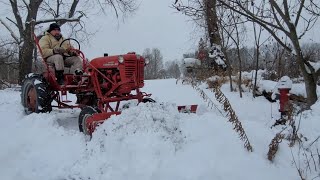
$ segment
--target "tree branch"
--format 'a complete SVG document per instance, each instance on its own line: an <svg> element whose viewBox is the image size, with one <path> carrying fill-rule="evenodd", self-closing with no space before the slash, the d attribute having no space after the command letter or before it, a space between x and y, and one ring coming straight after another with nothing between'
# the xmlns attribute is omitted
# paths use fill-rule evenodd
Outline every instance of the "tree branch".
<svg viewBox="0 0 320 180"><path fill-rule="evenodd" d="M69 18L73 17L77 6L79 2L79 0L74 0L69 11L68 16Z"/></svg>
<svg viewBox="0 0 320 180"><path fill-rule="evenodd" d="M289 31L288 33L283 26L282 25L282 24L279 19L276 12L275 11L274 7L272 5L271 7L272 13L274 17L274 18L279 26L282 27L282 31L287 35L289 35Z"/></svg>
<svg viewBox="0 0 320 180"><path fill-rule="evenodd" d="M17 36L9 26L0 18L1 25L2 23L5 27L10 33L10 34L14 40L15 40L18 45L19 43L20 42L18 37Z"/></svg>
<svg viewBox="0 0 320 180"><path fill-rule="evenodd" d="M284 14L288 21L289 20L290 22L290 17L288 4L287 0L283 0L284 12Z"/></svg>
<svg viewBox="0 0 320 180"><path fill-rule="evenodd" d="M18 24L9 18L7 16L6 19L13 23L17 28L19 28Z"/></svg>
<svg viewBox="0 0 320 180"><path fill-rule="evenodd" d="M305 18L306 23L307 21L307 25L304 29L304 31L300 34L302 35L299 35L298 39L301 39L313 26L314 28L315 22L316 24L316 19L319 17L315 16L314 18L307 20ZM314 21L312 25L311 22L313 21Z"/></svg>
<svg viewBox="0 0 320 180"><path fill-rule="evenodd" d="M265 21L257 17L251 12L247 10L240 4L237 3L238 6L236 7L240 7L244 12L243 12L236 8L232 6L225 2L225 0L219 0L220 3L225 6L241 15L242 15L246 17L252 21L254 21L256 22L270 33L275 40L281 44L284 48L290 52L292 52L292 49L285 44L285 43L281 41L281 39L277 36L274 29L280 29L279 30L283 31L284 29L271 23ZM271 28L275 28L273 29Z"/></svg>
<svg viewBox="0 0 320 180"><path fill-rule="evenodd" d="M288 27L290 27L291 22L290 21L290 17L287 17L287 14L283 13L281 9L278 5L274 0L270 0L269 2L270 2L272 8L276 8L275 9L277 12L281 17ZM287 9L284 11L288 11L288 9L284 8ZM283 1L286 2L286 0Z"/></svg>
<svg viewBox="0 0 320 180"><path fill-rule="evenodd" d="M295 27L299 26L298 25L299 19L304 5L305 1L306 0L302 0L300 3L300 7L299 8L296 17L297 15L295 22Z"/></svg>
<svg viewBox="0 0 320 180"><path fill-rule="evenodd" d="M236 2L237 6L237 7L232 6L228 4L222 0L218 0L221 4L238 13L239 14L244 16L253 21L259 22L259 24L264 24L276 29L278 29L282 31L283 31L283 28L269 22L265 21L262 19L258 17L256 17L256 15L251 12L243 7L241 4L237 3ZM241 11L236 8L241 8L244 12Z"/></svg>
<svg viewBox="0 0 320 180"><path fill-rule="evenodd" d="M56 11L55 18L58 18L60 13L60 0L57 0L57 4Z"/></svg>
<svg viewBox="0 0 320 180"><path fill-rule="evenodd" d="M55 21L56 22L61 26L67 22L79 22L82 17L83 17L84 13L80 12L82 14L77 18L73 18L73 15L74 17L76 11L75 11L77 6L79 2L79 0L73 0L72 4L68 13L68 14L67 18L55 18ZM59 16L58 11L56 17L58 17ZM54 21L48 21L50 22L54 22ZM58 8L57 11L60 9L57 7Z"/></svg>
<svg viewBox="0 0 320 180"><path fill-rule="evenodd" d="M117 9L114 4L113 1L110 1L111 4L116 14L117 19L118 17L118 13Z"/></svg>
<svg viewBox="0 0 320 180"><path fill-rule="evenodd" d="M11 8L12 6L12 11L14 15L17 22L18 27L17 25L20 35L20 37L23 37L24 26L23 25L21 17L19 11L17 3L17 0L10 0Z"/></svg>
<svg viewBox="0 0 320 180"><path fill-rule="evenodd" d="M23 0L23 2L28 10L29 12L30 8L30 7L25 0Z"/></svg>

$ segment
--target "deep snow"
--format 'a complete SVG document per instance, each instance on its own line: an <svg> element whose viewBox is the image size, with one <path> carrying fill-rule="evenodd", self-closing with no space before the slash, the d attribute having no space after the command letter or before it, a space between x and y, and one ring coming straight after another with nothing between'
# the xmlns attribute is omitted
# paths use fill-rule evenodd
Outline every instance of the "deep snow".
<svg viewBox="0 0 320 180"><path fill-rule="evenodd" d="M298 148L289 148L286 141L282 143L273 163L267 160L268 145L276 133L280 131L282 127L270 128L275 119L279 118L278 107L277 103L271 104L262 97L255 98L249 93L245 93L241 100L237 92L229 92L228 85L221 86L223 91L231 103L241 122L254 149L252 153L246 151L229 121L214 109L207 108L206 104L191 86L182 84L173 79L146 81L146 85L142 90L152 93L152 97L159 102L154 104L142 104L128 108L119 116L113 116L97 129L90 141L78 131L77 119L80 110L58 110L45 114L32 114L25 117L20 101L20 92L10 89L0 90L0 113L2 129L0 133L0 179L8 180L77 179L81 180L94 179L217 179L222 180L255 179L286 179L290 180L299 179L298 174L292 162L291 149L294 155L298 154ZM301 132L312 141L319 135L320 102L319 102L301 117ZM175 105L199 104L198 114L186 114L178 113ZM206 89L206 84L201 86L214 102L214 94Z"/></svg>

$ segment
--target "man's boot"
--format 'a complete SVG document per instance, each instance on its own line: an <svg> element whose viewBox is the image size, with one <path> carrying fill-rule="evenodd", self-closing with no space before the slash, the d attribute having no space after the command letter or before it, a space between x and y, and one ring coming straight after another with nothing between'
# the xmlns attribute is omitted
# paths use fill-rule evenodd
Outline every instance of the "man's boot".
<svg viewBox="0 0 320 180"><path fill-rule="evenodd" d="M56 71L56 74L57 82L59 85L63 85L64 81L64 70L58 70L60 71Z"/></svg>
<svg viewBox="0 0 320 180"><path fill-rule="evenodd" d="M77 68L77 71L76 69L74 74L78 77L74 77L74 80L73 80L75 84L78 84L81 80L81 75L83 75L83 71L82 70L78 70Z"/></svg>

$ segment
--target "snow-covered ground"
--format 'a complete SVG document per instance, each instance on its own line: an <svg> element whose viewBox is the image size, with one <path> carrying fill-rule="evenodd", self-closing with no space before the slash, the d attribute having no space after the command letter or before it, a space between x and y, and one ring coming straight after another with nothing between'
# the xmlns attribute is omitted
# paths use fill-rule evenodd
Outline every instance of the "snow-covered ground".
<svg viewBox="0 0 320 180"><path fill-rule="evenodd" d="M142 104L124 110L121 115L112 117L96 130L90 142L78 130L77 120L80 110L60 110L54 109L52 113L24 115L22 106L20 104L20 92L10 89L0 90L0 119L2 127L0 133L0 180L45 180L66 180L133 179L171 179L178 180L211 179L228 180L251 179L274 179L289 180L300 179L298 173L292 161L292 155L297 156L299 147L289 148L285 140L281 145L273 163L267 160L268 145L276 133L280 131L282 127L269 128L279 116L277 103L272 104L262 97L255 98L249 93L244 93L244 97L240 99L238 93L228 91L228 85L222 86L222 90L230 101L241 122L254 149L253 153L247 152L230 122L215 110L208 108L197 92L191 86L182 84L173 79L147 81L143 90L154 95L151 96L159 103L151 104ZM300 131L309 139L306 143L314 141L320 134L320 103L318 102L301 117ZM199 104L198 114L188 114L178 113L175 105ZM203 89L216 104L221 107L214 99L214 94L201 85ZM308 178L312 179L315 173L311 172ZM294 84L293 88L303 88Z"/></svg>

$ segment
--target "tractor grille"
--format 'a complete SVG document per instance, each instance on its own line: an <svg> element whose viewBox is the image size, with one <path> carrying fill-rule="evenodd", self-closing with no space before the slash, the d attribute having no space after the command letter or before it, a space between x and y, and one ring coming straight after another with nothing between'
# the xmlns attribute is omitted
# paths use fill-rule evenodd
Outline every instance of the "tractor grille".
<svg viewBox="0 0 320 180"><path fill-rule="evenodd" d="M136 61L134 60L125 60L125 74L126 78L130 78L135 74L136 68Z"/></svg>
<svg viewBox="0 0 320 180"><path fill-rule="evenodd" d="M139 87L143 87L144 81L144 61L142 60L132 60L129 59L125 60L125 77L128 78L132 78L132 76L135 76L137 81L138 81L138 85ZM129 82L133 84L134 84L134 81Z"/></svg>

